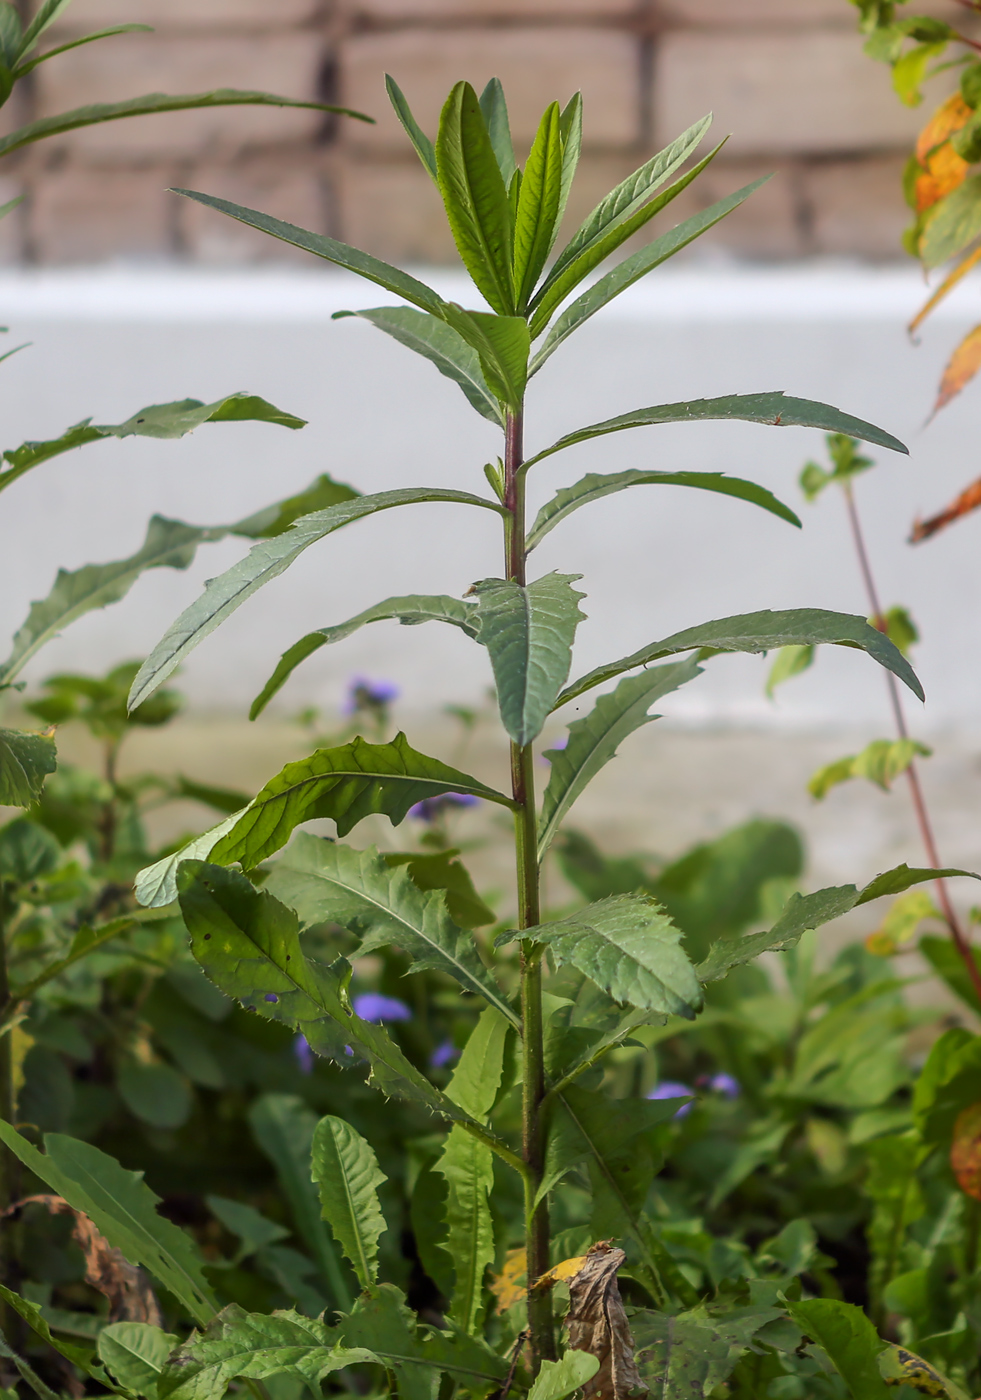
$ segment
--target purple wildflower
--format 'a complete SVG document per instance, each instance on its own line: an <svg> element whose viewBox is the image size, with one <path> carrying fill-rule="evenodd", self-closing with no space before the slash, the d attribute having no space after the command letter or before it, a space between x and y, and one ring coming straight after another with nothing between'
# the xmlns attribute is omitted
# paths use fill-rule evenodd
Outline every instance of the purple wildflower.
<svg viewBox="0 0 981 1400"><path fill-rule="evenodd" d="M355 1014L365 1021L375 1023L386 1022L401 1022L410 1020L412 1016L411 1009L401 1000L374 992L367 992L355 996L352 1001Z"/></svg>
<svg viewBox="0 0 981 1400"><path fill-rule="evenodd" d="M693 1090L683 1083L671 1081L663 1081L645 1096L650 1100L666 1100L693 1096ZM689 1115L693 1103L688 1103L681 1106L672 1117L679 1119Z"/></svg>
<svg viewBox="0 0 981 1400"><path fill-rule="evenodd" d="M399 697L400 691L398 686L391 682L383 680L372 681L362 676L356 676L349 682L347 699L342 712L350 716L366 711L378 711L383 710Z"/></svg>
<svg viewBox="0 0 981 1400"><path fill-rule="evenodd" d="M434 822L446 811L455 807L471 807L479 804L480 799L472 794L462 794L449 792L436 797L424 799L409 809L409 815L428 823Z"/></svg>
<svg viewBox="0 0 981 1400"><path fill-rule="evenodd" d="M443 1068L457 1058L460 1053L452 1041L447 1040L440 1043L433 1052L430 1058L430 1068Z"/></svg>
<svg viewBox="0 0 981 1400"><path fill-rule="evenodd" d="M264 995L264 1001L268 1003L278 1003L280 997L276 994L271 992Z"/></svg>
<svg viewBox="0 0 981 1400"><path fill-rule="evenodd" d="M315 1055L306 1038L302 1033L298 1033L293 1039L293 1052L301 1072L307 1075L312 1074L315 1064Z"/></svg>
<svg viewBox="0 0 981 1400"><path fill-rule="evenodd" d="M712 1076L708 1082L708 1087L712 1090L731 1100L739 1097L741 1093L741 1087L738 1081L732 1076L723 1071Z"/></svg>

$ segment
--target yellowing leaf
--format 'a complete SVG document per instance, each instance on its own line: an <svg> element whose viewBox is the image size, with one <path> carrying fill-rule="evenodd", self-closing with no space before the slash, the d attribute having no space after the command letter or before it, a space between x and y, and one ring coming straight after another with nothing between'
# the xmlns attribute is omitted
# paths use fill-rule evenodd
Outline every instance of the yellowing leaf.
<svg viewBox="0 0 981 1400"><path fill-rule="evenodd" d="M913 937L924 919L942 917L927 893L922 890L912 890L894 901L888 910L879 928L866 938L866 949L879 956L890 956Z"/></svg>
<svg viewBox="0 0 981 1400"><path fill-rule="evenodd" d="M917 213L922 214L933 206L962 183L968 174L969 164L946 142L930 155L926 163L924 173L918 176L915 183L915 207Z"/></svg>
<svg viewBox="0 0 981 1400"><path fill-rule="evenodd" d="M519 1281L526 1276L526 1256L524 1248L515 1248L507 1253L501 1273L490 1280L490 1290L497 1300L498 1311L504 1312L526 1297L526 1289Z"/></svg>
<svg viewBox="0 0 981 1400"><path fill-rule="evenodd" d="M910 538L910 543L916 543L926 539L956 520L981 506L981 477L968 487L947 507L936 515L924 521L917 520L914 524Z"/></svg>
<svg viewBox="0 0 981 1400"><path fill-rule="evenodd" d="M912 336L927 317L946 296L981 259L981 245L979 245L952 270L910 323L907 332Z"/></svg>
<svg viewBox="0 0 981 1400"><path fill-rule="evenodd" d="M928 156L954 133L962 128L974 114L973 110L964 100L960 93L955 93L943 102L931 117L921 132L916 144L915 153L920 164L926 168Z"/></svg>
<svg viewBox="0 0 981 1400"><path fill-rule="evenodd" d="M567 1259L554 1266L538 1278L533 1285L533 1291L543 1291L552 1287L558 1282L574 1278L584 1266L587 1256L583 1255Z"/></svg>
<svg viewBox="0 0 981 1400"><path fill-rule="evenodd" d="M956 1118L950 1154L951 1167L961 1189L973 1199L981 1200L981 1101L963 1110Z"/></svg>
<svg viewBox="0 0 981 1400"><path fill-rule="evenodd" d="M952 400L977 373L981 366L981 326L977 326L962 340L953 353L944 370L933 411L934 414Z"/></svg>

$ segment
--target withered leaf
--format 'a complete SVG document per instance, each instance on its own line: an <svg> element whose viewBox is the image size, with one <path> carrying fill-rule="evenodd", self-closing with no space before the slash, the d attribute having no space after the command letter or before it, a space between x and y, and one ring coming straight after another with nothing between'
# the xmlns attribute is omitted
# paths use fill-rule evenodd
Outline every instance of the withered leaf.
<svg viewBox="0 0 981 1400"><path fill-rule="evenodd" d="M947 98L933 114L919 135L915 150L916 156L921 166L926 167L929 155L952 135L964 127L975 113L958 92Z"/></svg>
<svg viewBox="0 0 981 1400"><path fill-rule="evenodd" d="M86 1266L85 1281L109 1300L109 1321L135 1321L163 1327L163 1319L159 1304L147 1278L141 1269L131 1264L117 1248L112 1247L87 1215L74 1209L61 1196L41 1194L26 1197L10 1206L0 1218L6 1219L15 1215L27 1204L41 1205L52 1215L68 1214L73 1217L72 1236L82 1250Z"/></svg>
<svg viewBox="0 0 981 1400"><path fill-rule="evenodd" d="M634 1359L634 1343L618 1287L617 1274L626 1259L624 1251L611 1245L608 1241L600 1241L589 1248L582 1266L570 1281L570 1308L565 1320L571 1349L589 1352L599 1360L599 1370L585 1388L587 1400L625 1400L645 1394L648 1388L641 1378Z"/></svg>
<svg viewBox="0 0 981 1400"><path fill-rule="evenodd" d="M981 506L981 479L978 479L964 490L950 505L936 515L924 521L917 520L914 524L909 543L917 543L930 537L951 523Z"/></svg>
<svg viewBox="0 0 981 1400"><path fill-rule="evenodd" d="M961 1189L969 1196L981 1201L981 1101L963 1110L955 1121L950 1157L951 1167Z"/></svg>
<svg viewBox="0 0 981 1400"><path fill-rule="evenodd" d="M981 365L981 326L977 326L966 335L954 350L944 370L933 410L934 415L962 391L964 387L977 373Z"/></svg>

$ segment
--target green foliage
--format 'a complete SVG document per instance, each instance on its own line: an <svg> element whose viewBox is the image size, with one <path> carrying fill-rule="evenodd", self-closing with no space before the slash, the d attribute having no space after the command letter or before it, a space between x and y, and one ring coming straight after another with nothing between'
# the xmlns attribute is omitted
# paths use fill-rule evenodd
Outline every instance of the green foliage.
<svg viewBox="0 0 981 1400"><path fill-rule="evenodd" d="M565 1400L591 1379L599 1368L599 1359L586 1352L569 1349L558 1362L544 1361L540 1371L529 1393L529 1400Z"/></svg>
<svg viewBox="0 0 981 1400"><path fill-rule="evenodd" d="M885 791L889 791L895 778L908 770L916 756L930 757L933 751L928 746L910 739L872 741L861 753L840 759L819 769L808 782L808 789L815 798L822 800L833 787L855 778L865 778Z"/></svg>
<svg viewBox="0 0 981 1400"><path fill-rule="evenodd" d="M859 453L857 439L842 432L829 433L826 439L827 449L833 465L830 471L812 461L806 463L800 475L799 482L803 493L809 502L816 500L826 487L833 483L847 486L856 475L873 467L875 462Z"/></svg>
<svg viewBox="0 0 981 1400"><path fill-rule="evenodd" d="M30 807L40 796L45 777L54 772L57 766L56 747L53 739L48 735L27 733L0 728L0 805Z"/></svg>
<svg viewBox="0 0 981 1400"><path fill-rule="evenodd" d="M365 1140L345 1121L328 1115L317 1124L312 1143L312 1171L319 1190L323 1214L354 1270L362 1289L368 1289L377 1279L378 1238L387 1228L378 1200L377 1187L388 1179L379 1169L376 1156Z"/></svg>

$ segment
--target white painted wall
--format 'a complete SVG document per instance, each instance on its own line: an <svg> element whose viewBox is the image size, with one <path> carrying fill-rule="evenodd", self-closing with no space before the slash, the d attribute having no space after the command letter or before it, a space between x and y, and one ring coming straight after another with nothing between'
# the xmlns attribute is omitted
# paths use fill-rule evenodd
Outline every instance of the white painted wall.
<svg viewBox="0 0 981 1400"><path fill-rule="evenodd" d="M0 497L0 631L9 636L61 567L112 559L136 550L152 511L200 523L229 521L302 487L324 469L368 492L421 483L485 490L481 464L500 450L495 432L433 368L362 322L329 320L332 310L391 300L365 282L319 270L234 273L108 270L0 274L0 310L15 342L34 343L0 368L4 446L54 435L82 417L119 422L147 403L249 390L311 420L299 434L265 425L206 426L183 442L108 441L45 464ZM955 339L977 316L977 283L966 288L927 326L922 347L911 348L903 328L924 295L914 271L832 267L762 270L693 267L663 271L622 297L556 354L532 386L527 443L532 451L572 428L646 404L772 388L827 401L884 426L911 444L909 459L876 450L881 466L857 487L885 602L911 605L925 637L915 660L929 695L926 710L910 702L917 731L975 725L981 677L981 581L977 567L980 515L913 550L903 542L912 518L938 508L979 473L977 387L924 428L938 374ZM536 570L580 570L589 596L574 667L575 673L695 622L759 608L807 605L865 612L840 499L804 507L795 483L802 461L824 446L816 432L738 424L687 424L635 431L577 447L540 465L530 486L535 504L588 471L640 466L721 470L759 480L800 510L803 533L745 504L683 489L639 488L586 509L555 530L535 556ZM393 592L464 591L473 580L501 572L498 525L494 515L442 504L389 513L322 542L245 606L189 659L181 681L198 705L242 709L263 682L282 650L310 628L335 623ZM695 722L884 725L882 684L873 664L856 652L834 651L772 704L761 696L765 662L719 658L700 681L664 704L665 711ZM353 672L387 677L402 685L408 709L473 698L490 679L485 654L450 628L401 629L385 622L306 662L280 700L283 709L335 701ZM123 603L82 620L37 658L30 677L69 667L91 669L146 653L202 584L243 552L244 541L206 547L186 575L163 569L144 578ZM464 298L466 289L445 274L431 274L443 294Z"/></svg>

